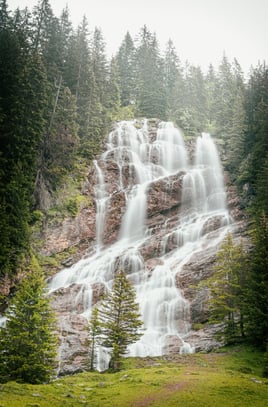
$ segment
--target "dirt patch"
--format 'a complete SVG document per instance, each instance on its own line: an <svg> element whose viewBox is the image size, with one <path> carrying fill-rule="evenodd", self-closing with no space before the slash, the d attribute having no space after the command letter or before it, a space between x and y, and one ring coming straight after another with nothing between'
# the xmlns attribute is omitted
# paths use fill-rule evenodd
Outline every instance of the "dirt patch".
<svg viewBox="0 0 268 407"><path fill-rule="evenodd" d="M159 393L154 395L148 396L132 404L131 403L131 407L146 407L150 406L152 402L163 400L163 401L169 398L170 395L180 390L185 387L187 383L185 382L181 382L177 383L169 383L165 385Z"/></svg>

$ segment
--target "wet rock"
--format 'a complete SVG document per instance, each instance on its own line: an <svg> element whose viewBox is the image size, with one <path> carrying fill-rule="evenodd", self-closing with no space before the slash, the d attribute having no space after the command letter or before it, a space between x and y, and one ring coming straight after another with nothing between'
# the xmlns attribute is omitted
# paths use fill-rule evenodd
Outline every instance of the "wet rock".
<svg viewBox="0 0 268 407"><path fill-rule="evenodd" d="M126 201L125 193L121 190L120 192L114 193L109 200L107 206L107 211L105 221L105 228L102 239L105 244L111 244L117 240L120 227L121 223L122 217L125 211Z"/></svg>
<svg viewBox="0 0 268 407"><path fill-rule="evenodd" d="M103 296L106 292L106 288L104 284L100 283L95 283L91 285L92 291L92 304L95 305Z"/></svg>
<svg viewBox="0 0 268 407"><path fill-rule="evenodd" d="M163 353L166 355L174 354L178 354L180 351L181 346L183 345L183 341L176 335L167 335L165 339L165 343L163 349Z"/></svg>
<svg viewBox="0 0 268 407"><path fill-rule="evenodd" d="M186 264L184 264L180 272L176 276L176 284L178 288L182 291L186 299L192 301L197 293L200 289L199 284L207 279L212 276L216 260L216 253L217 247L213 247L194 254L189 260Z"/></svg>
<svg viewBox="0 0 268 407"><path fill-rule="evenodd" d="M149 259L146 263L146 269L149 273L150 274L155 267L159 265L163 265L163 260L159 258L153 258Z"/></svg>
<svg viewBox="0 0 268 407"><path fill-rule="evenodd" d="M85 290L86 290L84 286L80 284L74 284L67 287L60 288L56 291L51 294L51 301L53 309L58 313L64 314L68 312L72 312L82 313L84 310L84 300Z"/></svg>
<svg viewBox="0 0 268 407"><path fill-rule="evenodd" d="M88 248L89 243L95 239L95 221L96 215L94 205L91 207L87 207L82 209L77 216L64 219L61 224L53 225L49 225L46 230L44 234L45 242L40 253L43 255L49 256L57 253L62 252L72 247L86 244Z"/></svg>
<svg viewBox="0 0 268 407"><path fill-rule="evenodd" d="M77 373L89 369L88 336L88 322L86 318L77 314L66 314L58 319L59 343L60 341L59 352L59 370L61 375Z"/></svg>
<svg viewBox="0 0 268 407"><path fill-rule="evenodd" d="M148 189L147 202L147 214L148 218L159 214L160 213L164 213L169 210L175 207L176 209L180 205L182 192L182 187L183 177L185 173L181 172L180 174L177 174L164 179L161 179L151 183Z"/></svg>

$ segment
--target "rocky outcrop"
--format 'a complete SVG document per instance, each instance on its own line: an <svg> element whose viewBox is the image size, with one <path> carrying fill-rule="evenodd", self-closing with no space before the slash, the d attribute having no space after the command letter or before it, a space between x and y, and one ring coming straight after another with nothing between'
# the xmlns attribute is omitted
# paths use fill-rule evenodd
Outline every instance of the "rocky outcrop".
<svg viewBox="0 0 268 407"><path fill-rule="evenodd" d="M95 228L95 218L96 216L94 207L83 207L75 217L68 217L63 220L61 224L53 225L49 225L45 228L43 236L44 240L44 244L40 252L43 255L47 256L66 251L72 247L79 247L81 257L83 253L83 247L86 251L94 240L96 235Z"/></svg>
<svg viewBox="0 0 268 407"><path fill-rule="evenodd" d="M120 226L122 217L125 211L126 199L125 195L123 191L119 191L119 192L112 194L111 198L107 201L107 210L105 219L106 223L106 228L105 232L103 236L103 243L107 245L115 242L118 237L119 231Z"/></svg>
<svg viewBox="0 0 268 407"><path fill-rule="evenodd" d="M149 225L153 224L152 219L150 223L150 221L153 217L157 217L159 214L168 215L170 216L170 212L176 210L178 216L178 209L181 203L182 189L183 177L185 173L181 172L182 173L163 179L161 179L151 183L148 189L147 194L147 211L148 223ZM156 224L159 222L153 222Z"/></svg>
<svg viewBox="0 0 268 407"><path fill-rule="evenodd" d="M89 353L88 349L89 345L88 338L89 334L88 327L88 322L86 318L78 314L65 314L60 313L58 317L59 346L58 356L59 362L58 370L61 375L80 372L89 369Z"/></svg>

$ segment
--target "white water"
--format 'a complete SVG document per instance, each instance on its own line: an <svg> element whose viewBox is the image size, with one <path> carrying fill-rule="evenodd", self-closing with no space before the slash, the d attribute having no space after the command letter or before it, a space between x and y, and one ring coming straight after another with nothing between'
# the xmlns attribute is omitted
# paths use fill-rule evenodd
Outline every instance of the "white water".
<svg viewBox="0 0 268 407"><path fill-rule="evenodd" d="M2 317L0 313L0 328L4 328L6 326L6 322L7 318L3 316Z"/></svg>
<svg viewBox="0 0 268 407"><path fill-rule="evenodd" d="M114 273L121 268L125 269L136 291L145 330L141 339L129 348L129 355L145 356L149 355L154 356L163 354L168 339L172 338L180 344L180 353L194 352L194 348L183 340L191 328L190 319L190 306L175 285L175 276L194 253L220 241L225 233L229 221L222 172L216 147L208 134L204 134L197 139L194 163L190 164L181 133L172 123L160 123L155 140L149 139L146 119L141 130L137 130L133 122L120 122L109 135L106 152L99 159L103 161L113 160L118 166L117 190L125 193L127 205L122 221L118 241L109 247L103 248L102 238L105 230L107 202L109 198L105 182L105 174L96 160L94 164L98 182L95 192L97 212L96 223L96 250L94 255L80 261L71 268L64 269L54 277L50 285L51 291L74 284L83 284L79 294L79 300L83 299L84 309L83 314L89 318L92 305L92 284L98 282L103 284L107 289L111 289ZM164 234L159 243L161 251L158 264L151 272L147 269L140 250L152 239L151 232L146 226L147 208L147 191L151 182L161 179L169 183L169 176L179 174L182 170L186 172L183 181L182 206L180 219L175 227ZM219 218L222 226L213 241L205 231L205 226L216 217ZM104 369L108 362L108 356L105 350L100 350L99 369ZM167 251L169 240L176 246L172 251ZM128 186L124 177L124 171L128 167Z"/></svg>

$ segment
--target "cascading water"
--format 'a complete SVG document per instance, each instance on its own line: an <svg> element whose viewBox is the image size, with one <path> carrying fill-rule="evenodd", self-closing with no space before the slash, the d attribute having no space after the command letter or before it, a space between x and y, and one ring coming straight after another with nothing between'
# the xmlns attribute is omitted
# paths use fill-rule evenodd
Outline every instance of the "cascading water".
<svg viewBox="0 0 268 407"><path fill-rule="evenodd" d="M109 136L106 150L98 161L94 162L97 181L95 192L97 213L96 218L96 249L93 255L80 261L71 268L64 269L54 277L50 284L51 293L62 287L67 287L73 284L81 285L78 295L83 298L84 308L82 312L86 317L90 316L92 305L92 286L97 283L109 290L112 286L114 274L118 269L124 269L135 288L144 324L144 334L139 341L129 347L129 354L133 356L160 355L164 353L169 343L177 344L181 353L194 351L193 347L184 340L191 327L190 318L190 305L176 286L176 276L182 267L193 254L212 244L205 231L207 224L215 217L220 219L222 233L218 233L218 240L221 240L229 221L221 166L215 145L207 133L197 139L194 163L190 165L181 132L169 122L160 123L155 138L149 135L146 119L141 129L136 129L135 122L120 122ZM153 229L147 226L147 212L148 190L152 184L159 180L165 183L168 188L172 188L171 180L183 175L183 182L180 215L173 227L161 235L159 243L160 251L156 265L148 270L142 249L152 241ZM107 203L110 197L106 187L105 172L98 163L113 160L118 168L117 191L124 191L126 206L122 219L117 241L108 247L104 247L102 238L105 230ZM107 365L107 355L100 348L99 369L103 370ZM168 249L168 243L171 239L173 243L172 251ZM124 175L127 169L128 183Z"/></svg>

